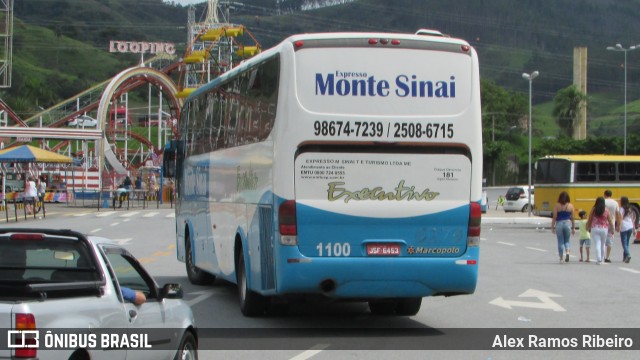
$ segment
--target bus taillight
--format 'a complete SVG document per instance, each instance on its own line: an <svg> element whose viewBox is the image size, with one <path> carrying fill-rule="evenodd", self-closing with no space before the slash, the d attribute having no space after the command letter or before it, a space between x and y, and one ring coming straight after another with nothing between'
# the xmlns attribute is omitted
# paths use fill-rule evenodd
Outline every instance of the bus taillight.
<svg viewBox="0 0 640 360"><path fill-rule="evenodd" d="M297 245L297 231L296 208L296 204L295 200L287 200L281 204L279 208L278 219L279 228L280 236L280 241L282 245L288 245L292 246Z"/></svg>
<svg viewBox="0 0 640 360"><path fill-rule="evenodd" d="M481 217L482 213L480 204L476 202L470 202L470 210L468 230L468 237L467 246L477 246L479 245L481 226Z"/></svg>

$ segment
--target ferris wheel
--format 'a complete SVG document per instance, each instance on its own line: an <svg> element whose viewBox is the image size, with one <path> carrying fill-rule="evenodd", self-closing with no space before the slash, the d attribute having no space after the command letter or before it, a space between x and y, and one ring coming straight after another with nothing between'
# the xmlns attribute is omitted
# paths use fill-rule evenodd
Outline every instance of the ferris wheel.
<svg viewBox="0 0 640 360"><path fill-rule="evenodd" d="M188 44L182 62L176 97L185 98L196 89L237 65L240 61L253 56L261 51L260 44L244 25L229 23L229 2L225 2L225 21L221 21L218 14L219 0L208 0L206 19L202 22L195 22L195 11L193 7L189 8L188 29Z"/></svg>

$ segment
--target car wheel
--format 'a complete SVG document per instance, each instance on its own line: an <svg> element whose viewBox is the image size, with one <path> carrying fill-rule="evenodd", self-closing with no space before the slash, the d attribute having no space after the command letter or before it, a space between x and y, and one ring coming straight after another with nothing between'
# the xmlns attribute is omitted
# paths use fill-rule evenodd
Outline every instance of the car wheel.
<svg viewBox="0 0 640 360"><path fill-rule="evenodd" d="M206 285L210 284L215 280L215 276L203 271L195 266L193 259L193 253L191 249L191 244L190 237L188 234L185 238L185 261L188 278L191 283L195 285Z"/></svg>
<svg viewBox="0 0 640 360"><path fill-rule="evenodd" d="M522 212L528 212L529 208L529 205L527 204L525 204L522 209Z"/></svg>
<svg viewBox="0 0 640 360"><path fill-rule="evenodd" d="M247 280L244 256L241 247L238 256L236 269L240 307L242 314L248 317L251 317L263 315L267 306L266 298L249 289Z"/></svg>
<svg viewBox="0 0 640 360"><path fill-rule="evenodd" d="M75 351L69 359L70 360L90 360L90 358L86 350L81 349L76 351Z"/></svg>
<svg viewBox="0 0 640 360"><path fill-rule="evenodd" d="M194 337L192 333L186 332L182 339L174 360L198 360L197 349L197 344Z"/></svg>

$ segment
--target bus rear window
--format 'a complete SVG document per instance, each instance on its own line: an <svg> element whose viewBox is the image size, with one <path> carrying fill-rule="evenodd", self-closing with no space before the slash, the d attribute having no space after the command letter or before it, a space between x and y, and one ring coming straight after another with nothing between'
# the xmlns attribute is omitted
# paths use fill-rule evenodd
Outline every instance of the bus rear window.
<svg viewBox="0 0 640 360"><path fill-rule="evenodd" d="M536 174L535 183L569 183L571 174L571 165L569 162L562 160L539 160L536 169Z"/></svg>
<svg viewBox="0 0 640 360"><path fill-rule="evenodd" d="M472 57L466 54L426 50L399 51L392 49L366 48L310 48L296 52L296 80L298 97L303 107L313 112L323 113L394 116L428 115L449 116L458 115L467 110L471 104L473 83L473 66Z"/></svg>

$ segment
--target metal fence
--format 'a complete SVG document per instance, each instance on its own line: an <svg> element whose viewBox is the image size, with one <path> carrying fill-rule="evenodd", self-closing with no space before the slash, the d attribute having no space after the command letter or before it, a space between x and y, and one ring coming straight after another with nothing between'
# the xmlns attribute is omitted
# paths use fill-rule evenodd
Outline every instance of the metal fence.
<svg viewBox="0 0 640 360"><path fill-rule="evenodd" d="M167 203L173 208L174 200L174 192L167 189L163 195L160 191L134 190L118 193L118 190L101 190L83 189L84 190L52 193L48 193L41 199L25 199L23 193L16 193L0 200L0 210L5 213L6 222L13 221L18 222L23 216L25 221L32 215L34 219L46 217L46 211L47 203L59 203L68 207L93 208L99 211L106 209L143 209L160 208L160 204ZM34 210L32 214L28 212L28 205L33 205Z"/></svg>

